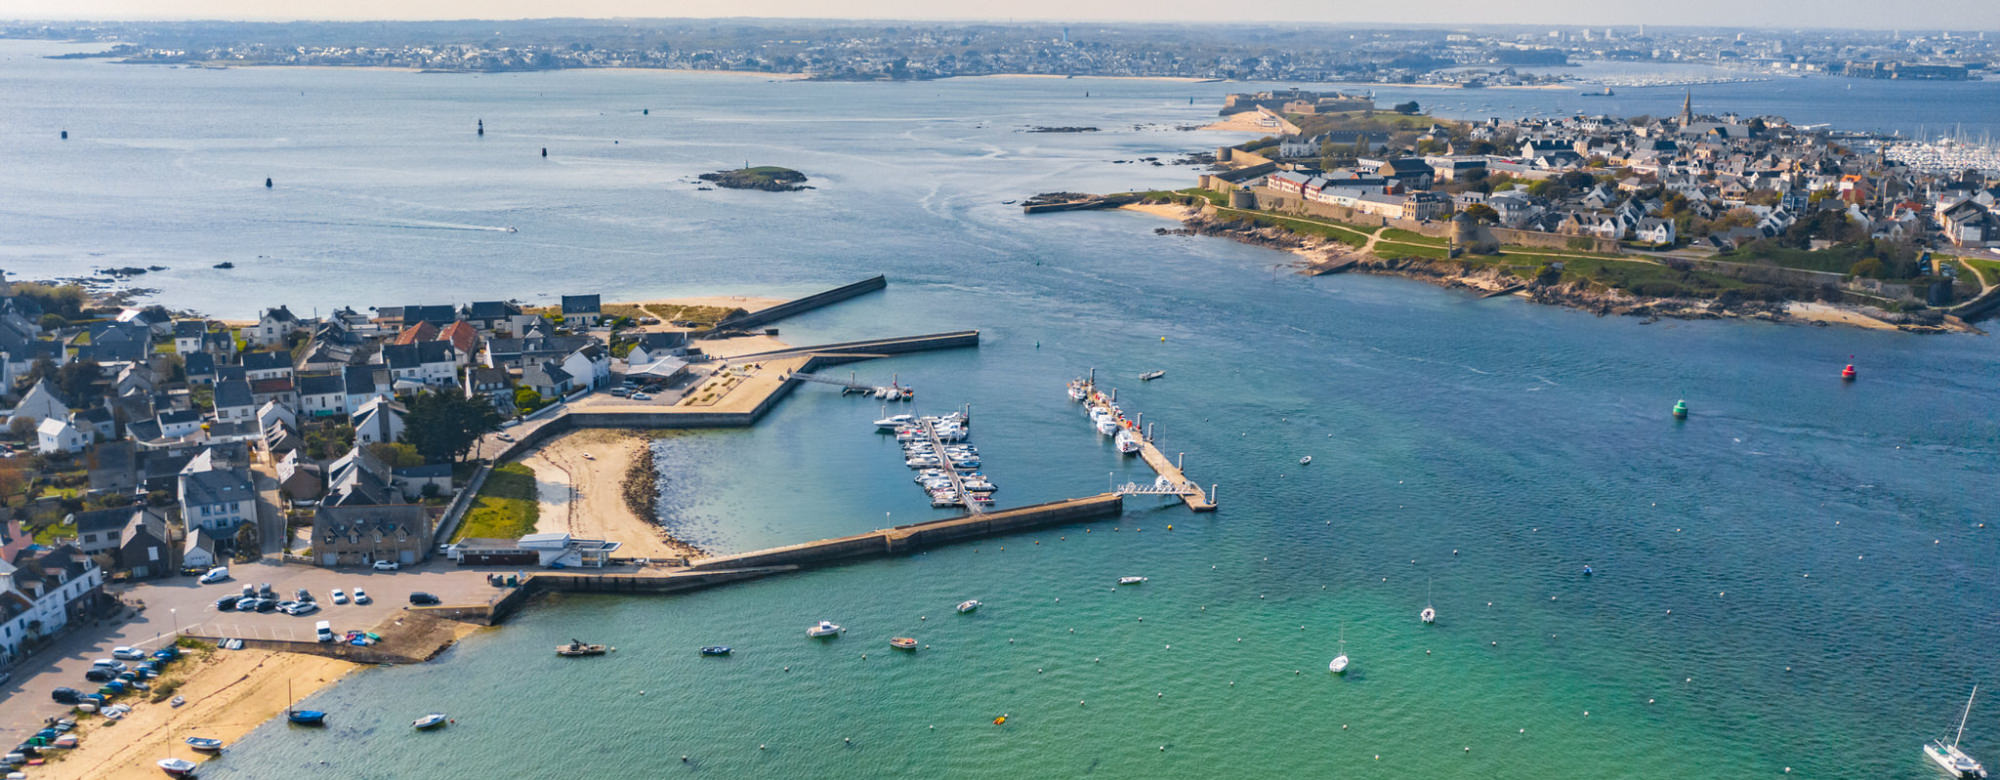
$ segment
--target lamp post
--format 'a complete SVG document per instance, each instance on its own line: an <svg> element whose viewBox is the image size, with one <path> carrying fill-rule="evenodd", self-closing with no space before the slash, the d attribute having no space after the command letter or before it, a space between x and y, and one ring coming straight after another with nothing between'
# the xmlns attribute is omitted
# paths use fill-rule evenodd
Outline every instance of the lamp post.
<svg viewBox="0 0 2000 780"><path fill-rule="evenodd" d="M172 618L174 629L173 633L177 636L178 632L177 609L170 608L170 617Z"/></svg>

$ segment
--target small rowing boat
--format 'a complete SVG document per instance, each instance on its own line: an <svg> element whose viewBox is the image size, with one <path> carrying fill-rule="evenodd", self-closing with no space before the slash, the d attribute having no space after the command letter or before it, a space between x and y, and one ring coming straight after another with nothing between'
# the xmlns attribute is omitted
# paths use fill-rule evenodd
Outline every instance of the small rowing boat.
<svg viewBox="0 0 2000 780"><path fill-rule="evenodd" d="M564 657L576 657L602 655L607 652L606 646L601 644L586 644L574 639L570 643L556 646L555 651L557 655Z"/></svg>
<svg viewBox="0 0 2000 780"><path fill-rule="evenodd" d="M918 643L916 639L908 637L895 637L890 640L890 645L895 649L909 651L913 651L917 649Z"/></svg>
<svg viewBox="0 0 2000 780"><path fill-rule="evenodd" d="M206 752L220 752L224 746L220 739L193 737L188 737L183 741L194 750Z"/></svg>

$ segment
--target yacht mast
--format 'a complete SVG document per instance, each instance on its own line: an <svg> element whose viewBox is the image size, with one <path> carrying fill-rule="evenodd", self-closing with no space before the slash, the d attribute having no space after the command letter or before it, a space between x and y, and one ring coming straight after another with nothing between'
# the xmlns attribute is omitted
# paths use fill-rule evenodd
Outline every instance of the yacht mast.
<svg viewBox="0 0 2000 780"><path fill-rule="evenodd" d="M1969 710L1975 696L1976 698L1977 685L1975 684L1971 695L1969 695L1967 704L1953 742L1953 747L1956 748L1962 735L1964 726L1969 715Z"/></svg>

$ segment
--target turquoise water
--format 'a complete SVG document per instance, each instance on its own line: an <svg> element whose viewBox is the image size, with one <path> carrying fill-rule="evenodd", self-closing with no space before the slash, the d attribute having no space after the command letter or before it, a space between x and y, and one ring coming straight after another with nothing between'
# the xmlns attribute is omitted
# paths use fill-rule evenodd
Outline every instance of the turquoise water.
<svg viewBox="0 0 2000 780"><path fill-rule="evenodd" d="M207 772L212 777L940 775L1642 777L1933 777L1917 745L1949 726L1970 683L1994 681L1996 546L1985 491L1994 470L1996 358L1990 340L1709 321L1643 324L1357 275L1306 280L1271 272L1283 256L1223 241L1152 235L1161 220L1122 212L1026 218L1000 201L1050 189L1103 190L1184 182L1187 169L1109 162L1213 145L1209 134L1130 128L1206 117L1172 95L1231 86L993 79L914 85L806 85L655 74L529 74L473 78L343 72L189 71L24 60L0 62L22 107L0 125L10 178L35 195L0 202L16 276L154 256L176 269L146 282L218 314L244 314L269 297L305 307L567 291L792 294L886 272L889 290L780 324L793 343L980 327L981 347L853 365L864 378L914 383L924 411L972 404L975 438L1005 505L1087 494L1149 473L1110 451L1063 395L1062 382L1094 367L1221 498L1212 516L1141 498L1120 518L675 597L554 599L420 667L366 670L307 701L334 714L324 732L263 726ZM662 439L663 522L718 552L757 548L936 517L870 422L880 406L807 386L753 429ZM822 189L790 196L696 191L681 179L745 156L804 169ZM2000 749L2000 707L1976 705L1966 742L1976 756ZM608 658L558 663L548 647L573 636L620 647ZM1025 124L1101 124L1105 133L1057 137L1014 132ZM439 734L411 733L409 720L442 708L459 721ZM823 617L849 627L842 639L809 643L802 629ZM1324 672L1343 630L1355 667L1343 680ZM901 634L931 645L911 656L886 647ZM276 192L242 183L282 164ZM518 225L520 234L413 226ZM1418 624L1429 580L1441 618ZM733 658L699 659L695 647L733 644ZM490 128L483 147L465 138L476 115ZM1695 409L1684 425L1666 416L1677 397ZM69 147L47 140L59 118L73 131ZM211 258L238 258L234 276L206 269ZM950 613L966 597L989 605L973 616ZM1836 380L1851 354L1863 380Z"/></svg>

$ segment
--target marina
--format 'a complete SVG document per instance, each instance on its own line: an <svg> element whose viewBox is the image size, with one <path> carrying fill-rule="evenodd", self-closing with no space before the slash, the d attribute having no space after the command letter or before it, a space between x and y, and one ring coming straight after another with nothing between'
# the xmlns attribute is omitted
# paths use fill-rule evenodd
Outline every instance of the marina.
<svg viewBox="0 0 2000 780"><path fill-rule="evenodd" d="M1207 512L1216 510L1215 485L1206 490L1186 476L1182 468L1184 453L1171 461L1155 444L1149 426L1144 426L1141 414L1128 417L1116 401L1116 388L1107 393L1096 386L1096 372L1093 368L1087 377L1073 380L1068 385L1069 398L1081 403L1100 434L1114 437L1114 442L1121 453L1139 455L1159 477L1150 487L1131 483L1114 490L1121 495L1174 495L1180 497L1193 512Z"/></svg>
<svg viewBox="0 0 2000 780"><path fill-rule="evenodd" d="M975 514L982 512L993 503L992 493L998 488L977 471L983 464L976 450L968 442L971 419L969 408L941 416L896 415L875 421L879 432L894 434L903 452L906 467L919 471L914 480L929 494L933 508L963 507Z"/></svg>

